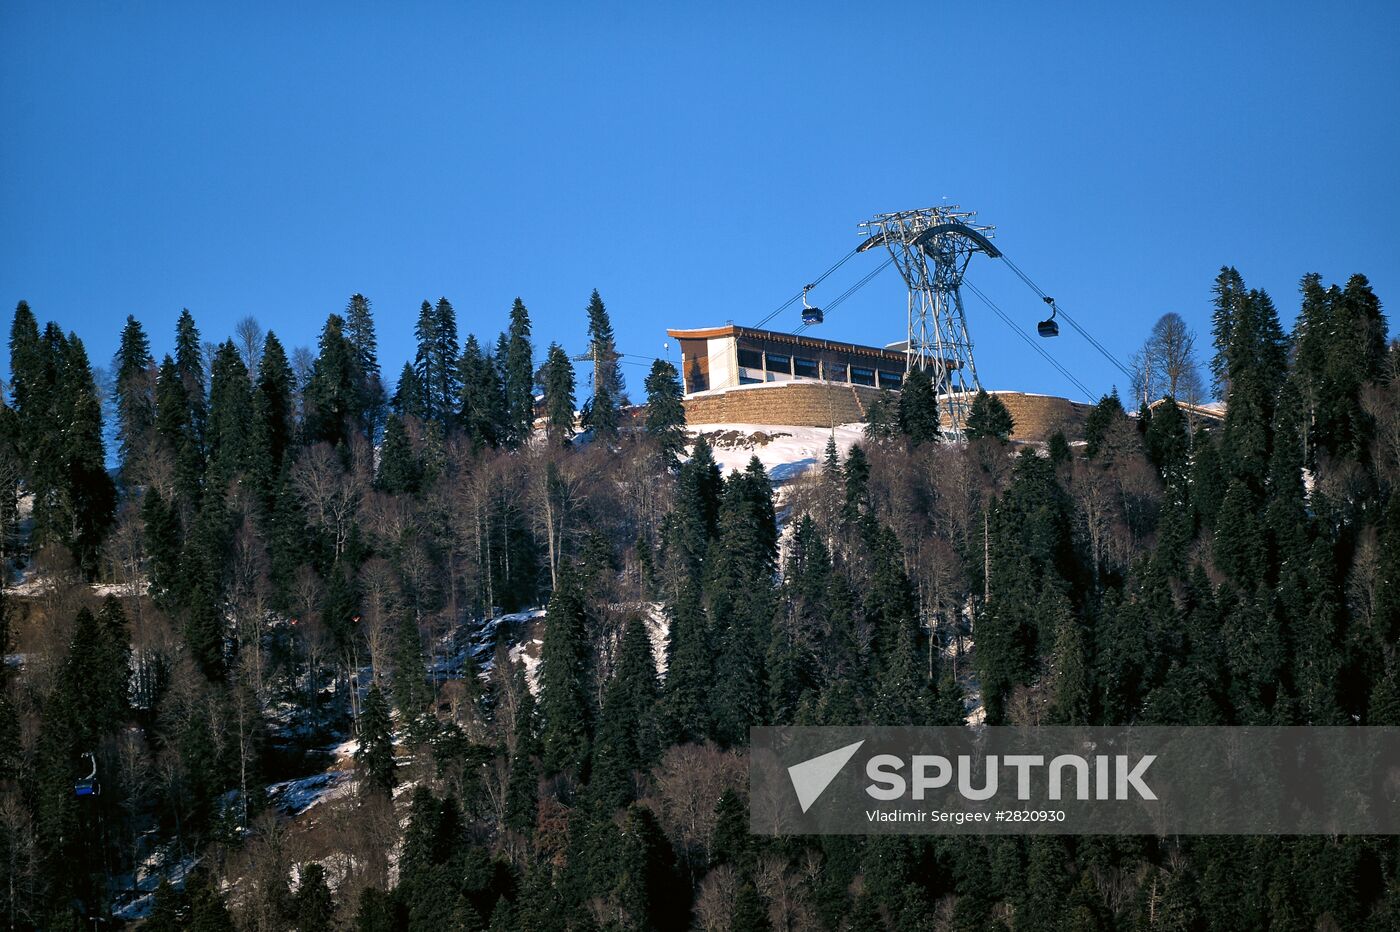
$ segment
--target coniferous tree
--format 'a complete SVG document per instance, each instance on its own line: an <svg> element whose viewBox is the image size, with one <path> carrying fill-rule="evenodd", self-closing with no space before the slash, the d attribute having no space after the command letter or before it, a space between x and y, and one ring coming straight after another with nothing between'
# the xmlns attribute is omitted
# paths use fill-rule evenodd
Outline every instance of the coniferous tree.
<svg viewBox="0 0 1400 932"><path fill-rule="evenodd" d="M293 899L296 932L330 932L334 927L334 902L326 879L324 867L318 863L312 862L301 866L298 887Z"/></svg>
<svg viewBox="0 0 1400 932"><path fill-rule="evenodd" d="M572 570L566 565L561 570L558 584L549 602L540 659L540 710L543 723L541 738L541 758L547 773L579 772L588 757L590 736L590 688L584 610L576 590Z"/></svg>
<svg viewBox="0 0 1400 932"><path fill-rule="evenodd" d="M236 926L210 871L200 866L187 881L186 894L189 904L188 932L235 932Z"/></svg>
<svg viewBox="0 0 1400 932"><path fill-rule="evenodd" d="M605 690L593 752L590 787L596 801L605 810L617 809L630 801L632 796L631 773L648 770L660 752L660 737L656 715L658 691L656 669L645 624L639 619L632 619L624 629L615 674Z"/></svg>
<svg viewBox="0 0 1400 932"><path fill-rule="evenodd" d="M534 695L528 687L523 669L516 668L513 687L518 698L513 727L515 746L509 758L509 771L505 807L505 820L508 827L523 834L534 828L538 809L538 784L539 776L535 761L539 753Z"/></svg>
<svg viewBox="0 0 1400 932"><path fill-rule="evenodd" d="M177 321L175 367L185 393L185 400L188 407L188 421L199 456L201 469L203 464L203 446L207 409L206 372L204 352L199 333L189 309L184 309Z"/></svg>
<svg viewBox="0 0 1400 932"><path fill-rule="evenodd" d="M209 481L212 488L222 493L235 478L247 472L256 472L269 479L269 467L258 468L254 465L266 455L267 440L255 431L253 388L241 357L232 341L225 341L215 353L211 369L208 438Z"/></svg>
<svg viewBox="0 0 1400 932"><path fill-rule="evenodd" d="M437 370L441 362L439 354L439 318L431 302L423 300L415 328L416 349L412 365L414 398L405 397L405 382L401 378L399 385L399 405L401 412L408 412L411 404L415 415L427 420L440 420L442 413L439 404L441 396L435 396L435 391L444 383L443 374Z"/></svg>
<svg viewBox="0 0 1400 932"><path fill-rule="evenodd" d="M847 520L856 520L868 505L868 492L870 468L869 462L863 449L859 444L853 444L848 452L846 462L843 467L845 507Z"/></svg>
<svg viewBox="0 0 1400 932"><path fill-rule="evenodd" d="M1272 446L1272 427L1278 394L1287 371L1285 342L1272 301L1266 293L1252 289L1237 305L1230 331L1230 343L1225 349L1229 385L1221 451L1232 475L1247 481L1257 500L1262 493Z"/></svg>
<svg viewBox="0 0 1400 932"><path fill-rule="evenodd" d="M530 320L527 309L520 298L516 298L510 313L510 323L502 354L498 345L497 359L502 368L504 385L506 438L511 445L518 446L527 441L532 431L534 419L534 370Z"/></svg>
<svg viewBox="0 0 1400 932"><path fill-rule="evenodd" d="M1109 394L1102 396L1086 418L1084 426L1085 452L1091 458L1096 457L1104 446L1111 430L1126 415L1115 387Z"/></svg>
<svg viewBox="0 0 1400 932"><path fill-rule="evenodd" d="M888 389L882 389L866 410L864 435L867 441L873 444L877 444L892 441L902 433L901 418L901 399Z"/></svg>
<svg viewBox="0 0 1400 932"><path fill-rule="evenodd" d="M205 498L185 540L180 571L183 575L181 598L184 604L184 634L186 645L196 663L209 679L216 680L225 673L226 623L224 592L232 533L229 514L222 496L210 495Z"/></svg>
<svg viewBox="0 0 1400 932"><path fill-rule="evenodd" d="M435 307L427 301L423 302L415 332L417 343L413 369L420 397L421 417L445 427L450 426L455 417L462 391L461 387L458 348L458 335L455 311L449 301L443 296Z"/></svg>
<svg viewBox="0 0 1400 932"><path fill-rule="evenodd" d="M706 618L696 586L688 579L681 583L675 596L668 604L669 625L667 647L667 672L663 696L668 731L675 742L699 741L710 734L711 723L708 697L713 681L713 661Z"/></svg>
<svg viewBox="0 0 1400 932"><path fill-rule="evenodd" d="M906 374L899 400L899 419L901 428L914 447L940 440L940 416L937 392L930 373L921 367L916 367Z"/></svg>
<svg viewBox="0 0 1400 932"><path fill-rule="evenodd" d="M391 409L402 418L413 417L422 420L426 418L422 388L412 363L406 362L397 381L395 392L390 401Z"/></svg>
<svg viewBox="0 0 1400 932"><path fill-rule="evenodd" d="M716 737L722 744L737 745L747 739L747 729L759 721L767 693L761 660L772 635L768 626L775 606L774 576L777 539L771 488L761 463L754 456L745 472L733 474L726 482L719 523L720 531L707 569L710 616L718 622L714 647L716 651L712 714Z"/></svg>
<svg viewBox="0 0 1400 932"><path fill-rule="evenodd" d="M1247 294L1242 277L1234 267L1223 266L1212 287L1213 301L1212 332L1216 351L1211 361L1212 387L1218 399L1226 396L1229 384L1228 348L1231 342L1235 318L1242 303L1246 300Z"/></svg>
<svg viewBox="0 0 1400 932"><path fill-rule="evenodd" d="M574 375L572 364L567 354L557 343L551 343L540 376L540 383L544 393L546 417L546 432L551 444L558 446L568 445L573 435L575 418Z"/></svg>
<svg viewBox="0 0 1400 932"><path fill-rule="evenodd" d="M10 387L12 403L19 427L18 449L26 470L32 467L32 459L37 440L44 432L48 418L49 389L37 320L26 301L20 301L17 305L11 328L10 343Z"/></svg>
<svg viewBox="0 0 1400 932"><path fill-rule="evenodd" d="M117 422L118 459L124 485L130 487L144 484L143 465L149 451L154 427L155 403L155 363L151 353L149 340L138 320L129 315L123 328L117 353L113 361L115 410Z"/></svg>
<svg viewBox="0 0 1400 932"><path fill-rule="evenodd" d="M366 694L359 717L359 742L354 755L357 772L364 784L370 791L390 795L396 782L396 763L393 750L391 717L388 703L377 683L372 683Z"/></svg>
<svg viewBox="0 0 1400 932"><path fill-rule="evenodd" d="M430 386L435 408L439 408L444 424L451 425L461 393L461 384L459 376L459 364L460 345L455 311L448 299L441 297L434 308L433 312L436 320L434 354L437 361L435 368L439 374L437 380Z"/></svg>
<svg viewBox="0 0 1400 932"><path fill-rule="evenodd" d="M377 887L367 886L361 892L357 908L354 927L357 932L395 932L400 926L395 900Z"/></svg>
<svg viewBox="0 0 1400 932"><path fill-rule="evenodd" d="M621 846L617 855L615 896L627 928L663 930L684 928L687 910L684 899L677 896L678 880L672 847L651 809L635 804L628 809L623 825Z"/></svg>
<svg viewBox="0 0 1400 932"><path fill-rule="evenodd" d="M693 581L701 581L710 543L717 535L719 503L723 482L708 441L702 435L696 439L690 459L682 465L678 473L675 508L667 518L663 532L663 544L669 572L673 577L679 574Z"/></svg>
<svg viewBox="0 0 1400 932"><path fill-rule="evenodd" d="M377 486L387 492L399 495L417 490L421 470L402 418L395 412L386 419L376 479Z"/></svg>
<svg viewBox="0 0 1400 932"><path fill-rule="evenodd" d="M734 932L771 932L772 926L752 881L745 878L739 888L732 905L729 928Z"/></svg>
<svg viewBox="0 0 1400 932"><path fill-rule="evenodd" d="M114 519L116 488L107 472L102 423L102 406L82 342L74 333L66 341L60 367L60 382L56 389L58 407L53 420L63 428L62 470L64 475L63 493L66 527L59 538L69 547L79 565L89 574L95 573L101 545Z"/></svg>
<svg viewBox="0 0 1400 932"><path fill-rule="evenodd" d="M262 433L267 439L267 458L274 478L281 471L285 458L296 432L294 399L295 395L295 379L282 344L273 331L269 331L265 337L257 375L254 403L255 416L263 423Z"/></svg>
<svg viewBox="0 0 1400 932"><path fill-rule="evenodd" d="M344 333L353 351L359 382L358 395L362 403L359 424L362 433L371 441L375 440L387 402L378 355L377 335L370 302L362 294L352 295L346 309Z"/></svg>
<svg viewBox="0 0 1400 932"><path fill-rule="evenodd" d="M582 413L582 427L592 431L597 439L609 444L616 439L620 426L620 405L624 402L621 370L614 340L614 334L606 308L598 292L594 288L587 308L590 355L593 363L593 392Z"/></svg>
<svg viewBox="0 0 1400 932"><path fill-rule="evenodd" d="M459 365L462 392L459 411L459 424L476 446L495 446L501 442L505 425L505 405L504 390L495 360L487 353L483 352L474 335L469 335Z"/></svg>
<svg viewBox="0 0 1400 932"><path fill-rule="evenodd" d="M676 468L686 445L685 418L682 387L675 367L668 361L658 359L654 361L645 383L647 397L645 423L645 431L658 443L664 463L670 468Z"/></svg>
<svg viewBox="0 0 1400 932"><path fill-rule="evenodd" d="M11 352L19 354L13 391L16 402L16 449L20 474L33 497L31 544L36 550L51 543L65 547L88 575L95 572L99 546L114 517L115 488L106 471L101 402L82 342L75 334L64 335L56 323L49 323L36 343L32 343L32 318L26 305L17 312Z"/></svg>
<svg viewBox="0 0 1400 932"><path fill-rule="evenodd" d="M992 395L979 388L971 406L966 427L967 439L992 438L1004 442L1008 441L1014 429L1014 421L1004 402L996 395Z"/></svg>
<svg viewBox="0 0 1400 932"><path fill-rule="evenodd" d="M361 392L363 386L355 351L344 335L344 320L339 315L331 314L322 330L318 344L318 354L313 365L311 374L303 393L305 406L304 429L309 442L325 442L335 446L347 443L351 435L363 420L364 403Z"/></svg>
<svg viewBox="0 0 1400 932"><path fill-rule="evenodd" d="M418 625L410 613L405 612L400 615L394 634L392 691L395 705L406 722L415 723L422 714L432 698L427 680L424 653Z"/></svg>

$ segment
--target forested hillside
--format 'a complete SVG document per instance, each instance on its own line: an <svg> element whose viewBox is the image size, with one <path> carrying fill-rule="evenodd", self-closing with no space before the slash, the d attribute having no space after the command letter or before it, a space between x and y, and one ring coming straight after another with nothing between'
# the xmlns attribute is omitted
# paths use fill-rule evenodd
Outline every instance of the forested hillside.
<svg viewBox="0 0 1400 932"><path fill-rule="evenodd" d="M499 337L461 335L449 301L421 305L415 357L394 377L382 372L370 303L358 295L326 321L314 352L293 350L248 319L224 342L207 342L189 311L168 336L127 318L109 378L98 380L80 337L19 303L10 333L11 375L0 419L0 538L5 564L0 680L0 914L11 927L283 930L895 930L1400 929L1400 844L1392 837L806 837L749 836L745 744L753 724L1400 724L1400 349L1364 276L1333 286L1307 275L1291 333L1270 298L1227 267L1201 299L1215 301L1209 374L1225 420L1202 419L1169 400L1128 414L1116 393L1102 398L1079 437L1019 446L995 396L979 396L965 442L941 439L933 385L917 377L873 407L865 441L776 489L759 461L723 476L705 442L687 436L676 369L658 359L634 405L627 398L608 314L596 291L587 307L592 373L582 385L559 344L540 351L518 298ZM1154 359L1160 390L1193 393L1188 353ZM95 761L99 794L75 793Z"/></svg>

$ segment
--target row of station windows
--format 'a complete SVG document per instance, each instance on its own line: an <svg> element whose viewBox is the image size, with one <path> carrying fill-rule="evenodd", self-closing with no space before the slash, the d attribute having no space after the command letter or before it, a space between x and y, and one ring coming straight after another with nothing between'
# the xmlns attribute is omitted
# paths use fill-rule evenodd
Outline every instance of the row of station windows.
<svg viewBox="0 0 1400 932"><path fill-rule="evenodd" d="M740 370L740 384L757 384L767 380L763 377L756 377L746 372L776 373L801 378L820 379L881 388L898 389L902 386L903 371L890 371L828 360L821 360L740 347L737 352L737 359Z"/></svg>

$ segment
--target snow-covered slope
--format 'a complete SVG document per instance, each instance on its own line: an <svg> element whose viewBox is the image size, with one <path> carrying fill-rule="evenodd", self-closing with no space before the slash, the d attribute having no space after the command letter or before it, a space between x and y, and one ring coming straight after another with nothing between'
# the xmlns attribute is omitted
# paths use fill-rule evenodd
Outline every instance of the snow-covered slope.
<svg viewBox="0 0 1400 932"><path fill-rule="evenodd" d="M746 468L752 456L757 456L775 484L783 483L820 464L828 441L834 434L840 455L844 459L851 445L862 440L864 425L859 423L828 428L728 423L688 425L688 432L694 436L704 436L713 448L715 459L725 473Z"/></svg>

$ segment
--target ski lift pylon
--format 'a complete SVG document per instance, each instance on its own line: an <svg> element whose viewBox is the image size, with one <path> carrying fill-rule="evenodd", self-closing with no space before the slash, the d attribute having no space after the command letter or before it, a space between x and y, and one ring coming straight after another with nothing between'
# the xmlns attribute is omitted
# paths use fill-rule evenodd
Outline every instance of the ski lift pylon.
<svg viewBox="0 0 1400 932"><path fill-rule="evenodd" d="M1059 327L1055 318L1057 311L1053 297L1047 296L1043 296L1043 301L1051 307L1051 314L1049 318L1038 322L1037 326L1038 334L1043 338L1051 338L1059 335Z"/></svg>

